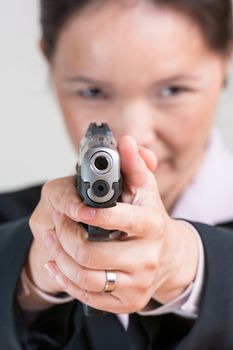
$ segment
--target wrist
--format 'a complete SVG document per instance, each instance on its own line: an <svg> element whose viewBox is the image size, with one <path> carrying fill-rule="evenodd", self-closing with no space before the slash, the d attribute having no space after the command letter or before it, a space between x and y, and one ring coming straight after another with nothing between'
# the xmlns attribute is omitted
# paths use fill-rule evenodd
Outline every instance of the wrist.
<svg viewBox="0 0 233 350"><path fill-rule="evenodd" d="M196 236L190 225L180 220L170 219L168 226L167 236L169 241L167 250L169 265L171 267L167 269L167 273L165 281L155 293L154 298L158 301L163 304L167 303L173 300L183 293L185 289L189 287L194 281L197 273L199 257L198 244Z"/></svg>

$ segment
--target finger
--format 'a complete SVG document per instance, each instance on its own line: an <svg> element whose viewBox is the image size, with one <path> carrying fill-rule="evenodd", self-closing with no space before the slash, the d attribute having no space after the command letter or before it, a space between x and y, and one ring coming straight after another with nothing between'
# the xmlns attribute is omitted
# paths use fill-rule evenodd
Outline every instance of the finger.
<svg viewBox="0 0 233 350"><path fill-rule="evenodd" d="M64 251L79 265L87 269L96 270L116 270L128 275L134 274L141 270L145 271L149 268L150 272L153 268L155 270L158 264L159 251L161 250L162 235L157 237L155 233L152 234L151 238L144 239L141 243L136 239L132 238L128 240L118 241L96 242L84 240L80 237L80 228L71 220L64 215L61 215L60 223L56 227L56 235ZM59 261L59 256L57 252L61 248L59 247L54 249L53 258L54 260ZM102 279L96 287L99 291L102 284ZM79 273L82 275L86 270L79 269ZM146 260L145 257L145 252L143 248L146 242ZM59 266L61 267L63 263L61 259ZM77 279L70 277L72 280L77 282ZM63 272L69 275L69 272ZM157 239L157 245L155 242Z"/></svg>
<svg viewBox="0 0 233 350"><path fill-rule="evenodd" d="M80 203L81 201L77 193L76 180L76 176L68 176L66 177L65 177L50 181L43 186L42 193L42 198L45 193L46 199L47 197L49 202L51 206L51 207L56 209L60 212L62 213L66 213L67 209L71 202Z"/></svg>
<svg viewBox="0 0 233 350"><path fill-rule="evenodd" d="M80 227L74 222L64 215L60 215L57 213L53 215L56 232L54 230L46 233L43 237L45 242L49 241L49 246L46 247L50 249L50 260L54 260L65 276L70 279L73 283L86 290L94 292L99 292L103 290L106 282L106 275L105 270L109 270L109 265L104 264L102 269L98 269L97 265L95 264L86 268L84 265L77 263L78 260L82 261L82 247L88 243L81 238L80 237ZM126 278L124 273L119 272L118 277L121 281L121 285L125 285L126 282ZM106 246L103 245L101 249L106 250ZM93 252L95 255L94 249Z"/></svg>
<svg viewBox="0 0 233 350"><path fill-rule="evenodd" d="M141 300L140 295L133 294L130 288L119 287L119 290L123 291L122 299L116 296L116 289L111 293L102 293L90 292L81 288L77 286L64 275L57 265L53 262L49 262L46 269L49 273L49 276L56 281L56 282L63 291L85 304L97 309L115 313L129 313L141 310L148 302L150 298L149 294ZM134 295L134 298L131 296Z"/></svg>
<svg viewBox="0 0 233 350"><path fill-rule="evenodd" d="M162 240L158 238L157 242L149 242L145 245L145 242L140 245L138 241L134 240L126 241L119 241L95 242L87 241L85 245L79 247L74 256L75 261L80 265L88 269L105 270L115 270L130 275L134 275L143 270L155 271L159 264L159 260L161 248ZM146 258L145 255L145 248L146 247Z"/></svg>
<svg viewBox="0 0 233 350"><path fill-rule="evenodd" d="M78 262L78 269L72 268L70 262L66 261L66 257L59 262L59 257L56 261L57 265L64 276L66 283L70 282L87 292L102 292L104 288L96 285L100 285L100 280L105 278L105 283L101 282L104 287L106 280L106 274L102 271L114 271L117 275L117 282L116 287L113 292L115 296L124 297L125 302L129 305L131 304L131 296L136 294L140 297L142 292L145 298L148 293L152 295L151 290L155 279L156 271L160 263L159 259L161 248L161 242L156 246L152 241L147 243L146 253L147 258L145 260L145 249L136 241L124 242L103 242L105 243L85 241L85 244L79 245L74 251L74 244L67 249L72 249L74 257L74 260ZM73 221L61 214L62 221L66 223L64 227L61 222L58 229L63 230L66 226L66 237L73 233L68 230L68 224L74 225ZM58 255L62 258L62 253Z"/></svg>
<svg viewBox="0 0 233 350"><path fill-rule="evenodd" d="M86 268L80 265L71 258L66 254L63 259L56 259L55 261L58 267L63 274L67 278L75 285L79 288L86 291L99 293L104 291L106 284L106 271L104 270L92 269ZM118 286L125 287L129 284L129 279L125 273L118 271L117 276ZM117 293L118 291L117 285L114 291Z"/></svg>
<svg viewBox="0 0 233 350"><path fill-rule="evenodd" d="M151 171L147 167L145 161L141 158L136 141L132 137L127 135L121 138L118 144L118 148L121 159L121 169L123 174L125 178L126 184L130 189L134 190L150 183L153 177ZM148 154L144 157L148 160ZM145 155L145 152L142 153ZM154 164L149 164L152 165Z"/></svg>
<svg viewBox="0 0 233 350"><path fill-rule="evenodd" d="M47 182L43 187L41 196L44 200L47 206L47 209L50 209L50 214L53 209L55 209L61 213L67 213L71 203L78 205L82 202L80 197L78 196L76 184L76 176L70 176L66 177L57 179Z"/></svg>
<svg viewBox="0 0 233 350"><path fill-rule="evenodd" d="M99 292L103 290L106 282L106 276L105 271L91 270L85 268L77 263L63 248L59 241L57 240L55 231L50 230L43 235L43 239L45 243L46 248L49 248L49 261L55 261L58 267L65 277L69 279L73 283L83 289L93 292ZM47 264L46 266L47 270L48 268Z"/></svg>
<svg viewBox="0 0 233 350"><path fill-rule="evenodd" d="M90 225L103 228L109 230L118 230L126 233L130 236L137 237L149 236L151 234L155 235L160 232L163 227L164 223L160 208L156 208L156 202L153 207L150 205L138 206L140 205L133 205L125 203L117 203L116 207L106 208L91 208L84 205L77 207L75 214L72 218L77 221ZM146 201L146 198L143 199Z"/></svg>
<svg viewBox="0 0 233 350"><path fill-rule="evenodd" d="M112 295L105 293L98 293L90 292L80 288L71 281L64 275L55 262L49 262L46 266L46 270L48 271L49 275L58 285L62 290L68 294L81 302L85 304L93 307L97 309L106 311L110 311L109 306L113 304L115 309L119 303L118 299ZM106 305L104 305L103 299L105 299L105 304L108 304L108 310L106 309Z"/></svg>
<svg viewBox="0 0 233 350"><path fill-rule="evenodd" d="M69 205L74 202L76 206L81 203L81 200L77 194L76 187L76 177L74 176L67 177L61 178L47 182L42 188L40 201L30 218L29 223L31 229L34 235L39 239L41 239L41 234L46 231L53 228L53 223L51 215L53 210L56 209L61 212L67 213Z"/></svg>

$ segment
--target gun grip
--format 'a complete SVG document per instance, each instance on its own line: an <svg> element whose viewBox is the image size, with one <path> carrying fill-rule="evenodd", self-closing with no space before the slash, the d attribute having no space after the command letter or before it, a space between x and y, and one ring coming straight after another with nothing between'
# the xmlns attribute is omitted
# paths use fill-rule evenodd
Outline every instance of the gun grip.
<svg viewBox="0 0 233 350"><path fill-rule="evenodd" d="M111 231L103 229L103 228L93 226L89 225L88 225L87 229L88 233L88 240L93 241L99 242L108 241L110 238Z"/></svg>
<svg viewBox="0 0 233 350"><path fill-rule="evenodd" d="M106 230L102 228L89 225L85 225L87 229L88 233L88 240L93 241L100 241L98 242L108 241L110 236L111 231ZM85 315L88 316L103 316L107 313L103 311L96 309L84 304L83 306Z"/></svg>

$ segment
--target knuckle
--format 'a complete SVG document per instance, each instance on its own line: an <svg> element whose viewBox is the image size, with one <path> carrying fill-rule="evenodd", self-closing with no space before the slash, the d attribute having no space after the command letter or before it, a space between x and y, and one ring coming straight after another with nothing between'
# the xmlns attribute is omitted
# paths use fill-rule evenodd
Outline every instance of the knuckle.
<svg viewBox="0 0 233 350"><path fill-rule="evenodd" d="M29 226L34 237L38 239L40 238L39 233L40 231L41 233L44 229L44 228L42 224L43 223L41 219L41 215L39 213L38 207L36 207L36 208L32 214L29 219Z"/></svg>
<svg viewBox="0 0 233 350"><path fill-rule="evenodd" d="M80 285L81 276L79 270L77 269L73 271L72 270L71 278L74 284L79 285Z"/></svg>
<svg viewBox="0 0 233 350"><path fill-rule="evenodd" d="M89 281L89 279L88 274L83 272L84 271L79 271L76 276L79 286L84 287L86 287L88 285Z"/></svg>
<svg viewBox="0 0 233 350"><path fill-rule="evenodd" d="M91 256L87 249L85 249L87 248L83 246L81 247L77 250L76 257L77 262L81 264L82 266L86 266L87 267L91 265Z"/></svg>
<svg viewBox="0 0 233 350"><path fill-rule="evenodd" d="M128 228L129 232L137 232L138 230L138 219L137 214L135 210L130 210L130 213L128 215Z"/></svg>
<svg viewBox="0 0 233 350"><path fill-rule="evenodd" d="M58 229L56 231L59 236L60 237L64 235L67 231L69 231L71 224L70 226L70 222L68 218L63 214L62 214L60 223L59 224Z"/></svg>
<svg viewBox="0 0 233 350"><path fill-rule="evenodd" d="M41 193L41 197L51 203L53 207L57 207L55 208L62 212L68 213L69 204L73 201L77 201L78 197L76 193L75 184L74 180L73 182L73 177L72 179L64 178L60 178L56 179L50 180L43 185Z"/></svg>

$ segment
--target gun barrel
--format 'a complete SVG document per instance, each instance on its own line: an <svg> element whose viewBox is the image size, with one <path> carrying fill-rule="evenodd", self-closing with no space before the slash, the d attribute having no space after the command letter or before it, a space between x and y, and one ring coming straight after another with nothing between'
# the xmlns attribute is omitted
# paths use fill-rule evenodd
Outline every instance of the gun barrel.
<svg viewBox="0 0 233 350"><path fill-rule="evenodd" d="M120 158L117 149L115 141L107 124L102 124L100 127L95 124L91 124L88 129L85 136L81 141L80 146L80 161L78 167L78 190L85 204L94 207L110 207L116 205L116 202L120 195L121 189Z"/></svg>

